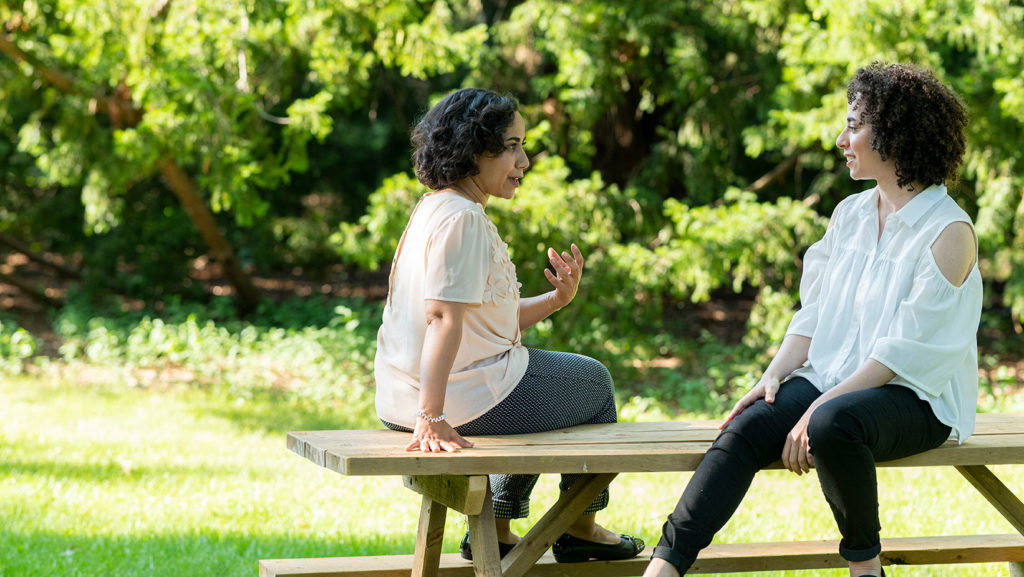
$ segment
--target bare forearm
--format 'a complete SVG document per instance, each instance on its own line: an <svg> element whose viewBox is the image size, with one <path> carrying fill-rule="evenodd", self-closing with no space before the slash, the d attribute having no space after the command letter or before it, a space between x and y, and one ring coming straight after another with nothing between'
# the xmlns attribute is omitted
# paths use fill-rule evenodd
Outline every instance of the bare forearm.
<svg viewBox="0 0 1024 577"><path fill-rule="evenodd" d="M554 297L555 290L540 295L523 299L520 300L519 315L519 326L521 331L525 330L543 320L561 308L555 304Z"/></svg>
<svg viewBox="0 0 1024 577"><path fill-rule="evenodd" d="M780 381L786 378L794 371L801 367L807 360L811 339L800 335L790 334L785 337L778 351L765 371L765 375L770 375Z"/></svg>
<svg viewBox="0 0 1024 577"><path fill-rule="evenodd" d="M437 416L444 412L444 406L447 382L461 343L463 322L459 319L444 318L433 320L428 324L422 350L420 370L420 392L419 409L431 416Z"/></svg>
<svg viewBox="0 0 1024 577"><path fill-rule="evenodd" d="M897 374L884 365L872 359L868 359L851 375L837 385L820 396L816 402L816 406L828 400L847 393L879 387L889 383Z"/></svg>

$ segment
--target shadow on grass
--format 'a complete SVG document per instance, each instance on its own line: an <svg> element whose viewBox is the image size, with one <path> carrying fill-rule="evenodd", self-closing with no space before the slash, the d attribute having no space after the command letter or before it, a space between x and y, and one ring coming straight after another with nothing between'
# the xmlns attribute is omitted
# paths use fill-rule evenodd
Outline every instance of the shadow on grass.
<svg viewBox="0 0 1024 577"><path fill-rule="evenodd" d="M334 399L320 401L277 392L261 392L250 398L239 400L212 399L193 410L222 418L243 430L265 432L271 434L281 434L293 431L351 429L375 429L384 428L376 416L372 399L360 399L354 402Z"/></svg>
<svg viewBox="0 0 1024 577"><path fill-rule="evenodd" d="M251 577L257 574L259 560L266 559L402 554L412 554L413 536L409 538L409 547L398 547L374 538L345 542L281 535L246 535L223 533L189 533L166 535L126 536L101 536L61 535L48 532L15 532L0 529L0 576L91 576L104 575L127 577L187 575L191 577Z"/></svg>

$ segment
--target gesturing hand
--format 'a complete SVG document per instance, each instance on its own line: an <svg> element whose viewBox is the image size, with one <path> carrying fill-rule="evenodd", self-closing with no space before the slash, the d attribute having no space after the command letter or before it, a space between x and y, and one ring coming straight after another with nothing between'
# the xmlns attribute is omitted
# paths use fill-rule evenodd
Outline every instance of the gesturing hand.
<svg viewBox="0 0 1024 577"><path fill-rule="evenodd" d="M544 273L549 282L555 287L555 293L553 299L553 303L557 308L561 308L569 304L575 297L582 274L584 262L583 255L574 242L571 246L572 255L564 251L560 255L552 248L547 249L549 260L555 272L548 268L544 268Z"/></svg>
<svg viewBox="0 0 1024 577"><path fill-rule="evenodd" d="M413 434L411 442L405 447L406 451L419 450L423 452L456 452L459 447L466 448L472 447L473 443L465 439L460 435L445 421L431 423L423 419L418 419Z"/></svg>

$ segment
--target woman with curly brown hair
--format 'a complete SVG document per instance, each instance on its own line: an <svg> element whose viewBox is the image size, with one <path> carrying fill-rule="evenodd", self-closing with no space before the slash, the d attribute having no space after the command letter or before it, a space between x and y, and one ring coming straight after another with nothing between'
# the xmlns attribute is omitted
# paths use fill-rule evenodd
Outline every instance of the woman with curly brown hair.
<svg viewBox="0 0 1024 577"><path fill-rule="evenodd" d="M961 443L973 432L977 395L977 333L982 299L982 281L977 268L977 243L970 218L946 192L945 182L955 178L965 150L966 109L956 95L927 71L911 66L875 63L859 70L848 87L846 124L836 141L854 180L875 180L877 186L844 199L835 209L825 236L806 251L800 289L802 307L793 317L781 346L755 386L736 404L664 526L645 576L673 577L684 573L735 511L757 471L780 459L785 468L799 475L814 467L842 537L838 548L853 577L882 576L875 463L909 456L937 447L953 436Z"/></svg>
<svg viewBox="0 0 1024 577"><path fill-rule="evenodd" d="M513 199L530 163L525 151L525 124L514 99L481 89L462 89L447 96L427 112L412 132L413 158L418 178L428 189L414 209L395 253L375 360L376 410L386 427L413 433L406 450L429 452L453 451L474 446L462 436L518 434L552 430L581 424L616 422L616 410L612 379L603 364L586 356L527 348L521 344L521 332L568 305L576 295L585 260L574 243L570 253L546 249L552 269L544 272L553 289L539 296L520 298L515 266L510 261L507 247L485 211L490 197ZM596 524L594 515L609 504L606 489L552 546L557 562L634 558L643 548L643 540L616 534ZM511 532L510 519L526 517L536 475L491 475L491 482L500 554L505 556L519 539ZM473 559L468 532L459 549L464 558ZM563 474L560 489L566 491L579 476Z"/></svg>

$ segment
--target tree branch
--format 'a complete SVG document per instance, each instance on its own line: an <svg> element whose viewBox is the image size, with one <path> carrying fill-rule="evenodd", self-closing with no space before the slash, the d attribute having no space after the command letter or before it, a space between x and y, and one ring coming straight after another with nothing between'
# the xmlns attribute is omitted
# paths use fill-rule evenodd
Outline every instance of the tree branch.
<svg viewBox="0 0 1024 577"><path fill-rule="evenodd" d="M0 33L0 51L16 62L29 65L35 74L60 91L66 94L85 94L79 87L73 78L44 64L41 60L19 48L7 33ZM114 96L104 95L96 97L98 109L108 114L119 128L124 127L134 127L141 119L141 112L133 106L128 88L122 80L115 91Z"/></svg>
<svg viewBox="0 0 1024 577"><path fill-rule="evenodd" d="M65 304L61 301L48 296L44 291L19 278L9 274L0 272L0 281L15 287L25 293L29 298L52 308L60 308Z"/></svg>
<svg viewBox="0 0 1024 577"><path fill-rule="evenodd" d="M803 155L809 152L813 149L813 145L799 150L794 154L784 160L743 190L751 192L759 192L766 187L779 179L787 172L792 169Z"/></svg>
<svg viewBox="0 0 1024 577"><path fill-rule="evenodd" d="M35 262L50 268L62 275L69 278L81 279L81 274L76 270L70 268L50 258L43 254L32 251L31 248L12 237L4 233L0 233L0 245L4 245L15 251L24 255L29 259Z"/></svg>

